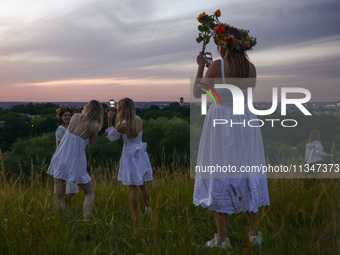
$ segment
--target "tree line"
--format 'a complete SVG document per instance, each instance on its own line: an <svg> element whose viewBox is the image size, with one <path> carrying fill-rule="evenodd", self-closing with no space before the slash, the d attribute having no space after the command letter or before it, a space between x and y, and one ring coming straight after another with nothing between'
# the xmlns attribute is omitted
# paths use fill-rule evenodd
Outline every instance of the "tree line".
<svg viewBox="0 0 340 255"><path fill-rule="evenodd" d="M36 104L31 103L16 105L8 109L4 109L0 107L0 121L4 121L3 127L0 126L0 147L3 153L10 150L17 139L26 139L44 134L44 133L53 132L57 129L57 118L56 109L60 106L50 103ZM178 102L174 102L165 107L161 108L158 105L154 105L148 108L137 108L136 110L137 114L144 120L157 119L155 118L162 117L169 119L175 117L189 121L190 115L190 108L187 106L180 106ZM104 113L104 124L103 128L100 132L101 136L107 126L107 115ZM107 105L103 104L104 109L106 109Z"/></svg>
<svg viewBox="0 0 340 255"><path fill-rule="evenodd" d="M57 127L56 110L59 106L51 104L39 104L32 108L32 105L20 106L5 110L0 107L0 120L5 120L5 124L0 130L0 143L2 151L7 153L3 160L7 171L12 172L22 171L28 173L35 167L40 170L43 164L48 164L55 150L55 131ZM136 108L137 114L143 119L143 141L148 143L147 150L152 160L154 166L165 164L172 165L181 164L189 165L190 145L190 132L194 132L190 125L190 106L181 106L177 103L172 103L163 108L154 105L148 108ZM285 119L295 119L299 122L295 128L288 128L276 124L274 129L269 125L265 125L261 128L266 158L271 163L281 162L282 156L290 158L303 158L307 141L311 131L315 129L320 131L322 143L326 152L340 155L340 127L338 118L324 115L306 116L299 113L288 113ZM103 127L99 134L97 145L91 149L87 149L87 155L91 164L98 164L115 162L119 160L123 143L122 139L113 143L106 139L105 132L107 125L107 118L105 114ZM258 119L282 119L281 114L275 113ZM33 119L22 113L27 113L41 115ZM200 130L197 137L200 137Z"/></svg>

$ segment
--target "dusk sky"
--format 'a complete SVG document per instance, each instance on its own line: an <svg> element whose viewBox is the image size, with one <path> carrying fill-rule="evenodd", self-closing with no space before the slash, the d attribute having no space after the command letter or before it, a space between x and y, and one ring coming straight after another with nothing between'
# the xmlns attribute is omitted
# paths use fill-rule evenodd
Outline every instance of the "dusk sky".
<svg viewBox="0 0 340 255"><path fill-rule="evenodd" d="M221 21L240 28L250 29L250 35L257 38L258 43L248 55L257 68L258 77L262 79L276 78L289 81L299 80L309 84L314 99L340 100L340 46L340 1L316 0L251 1L193 0L189 1L177 0L168 1L162 0L128 1L104 0L61 0L57 1L43 0L0 0L0 101L54 102L59 101L88 101L92 99L107 101L111 98L118 100L124 97L130 97L136 101L178 101L182 95L188 102L190 95L190 79L196 75L197 66L196 57L202 46L196 43L198 22L196 18L203 10L210 15L219 8L222 14ZM212 41L207 48L213 55L214 59L219 59L215 45ZM258 100L263 100L261 91L267 88L257 86ZM302 86L299 81L296 86Z"/></svg>

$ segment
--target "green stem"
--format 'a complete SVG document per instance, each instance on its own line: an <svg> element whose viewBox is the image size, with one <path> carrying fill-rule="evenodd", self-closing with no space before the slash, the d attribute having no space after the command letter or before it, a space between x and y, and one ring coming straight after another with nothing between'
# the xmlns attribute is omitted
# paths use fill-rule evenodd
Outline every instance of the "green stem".
<svg viewBox="0 0 340 255"><path fill-rule="evenodd" d="M205 51L206 44L207 43L203 42L202 53L203 55Z"/></svg>

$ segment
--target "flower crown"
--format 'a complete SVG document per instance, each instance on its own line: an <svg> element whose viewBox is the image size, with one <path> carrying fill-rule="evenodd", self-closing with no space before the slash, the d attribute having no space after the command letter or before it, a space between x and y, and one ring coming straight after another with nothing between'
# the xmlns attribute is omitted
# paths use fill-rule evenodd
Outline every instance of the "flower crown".
<svg viewBox="0 0 340 255"><path fill-rule="evenodd" d="M78 111L71 106L65 105L63 105L56 110L58 117L62 114L66 112L70 112L71 114L72 116L72 114L77 112Z"/></svg>
<svg viewBox="0 0 340 255"><path fill-rule="evenodd" d="M240 29L234 28L238 30L239 30L242 35L242 39L238 39L233 36L234 35L228 34L228 30L235 27L233 27L224 23L220 23L215 27L215 31L211 33L214 38L214 41L216 45L221 44L225 49L228 45L231 49L235 49L241 51L245 51L252 50L252 49L256 44L256 38L253 37L249 35L249 30Z"/></svg>
<svg viewBox="0 0 340 255"><path fill-rule="evenodd" d="M212 15L208 15L204 12L197 17L197 20L202 24L198 26L200 32L199 37L195 39L199 43L203 41L203 52L204 54L205 45L210 42L210 37L213 37L216 45L222 45L225 49L228 45L232 50L235 49L239 51L246 51L251 50L257 43L255 38L249 35L249 30L240 29L233 27L228 24L222 23L217 19L221 14L220 10L218 10ZM243 39L236 39L233 35L228 33L231 28L239 30L242 35Z"/></svg>

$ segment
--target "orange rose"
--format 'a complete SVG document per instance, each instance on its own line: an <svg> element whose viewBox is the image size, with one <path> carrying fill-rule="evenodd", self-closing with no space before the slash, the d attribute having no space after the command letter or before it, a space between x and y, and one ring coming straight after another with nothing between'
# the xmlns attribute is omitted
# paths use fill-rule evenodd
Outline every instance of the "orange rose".
<svg viewBox="0 0 340 255"><path fill-rule="evenodd" d="M216 14L217 17L220 17L221 15L221 11L218 9L215 14Z"/></svg>
<svg viewBox="0 0 340 255"><path fill-rule="evenodd" d="M206 16L206 13L204 12L198 16L197 18L198 22L202 17Z"/></svg>

